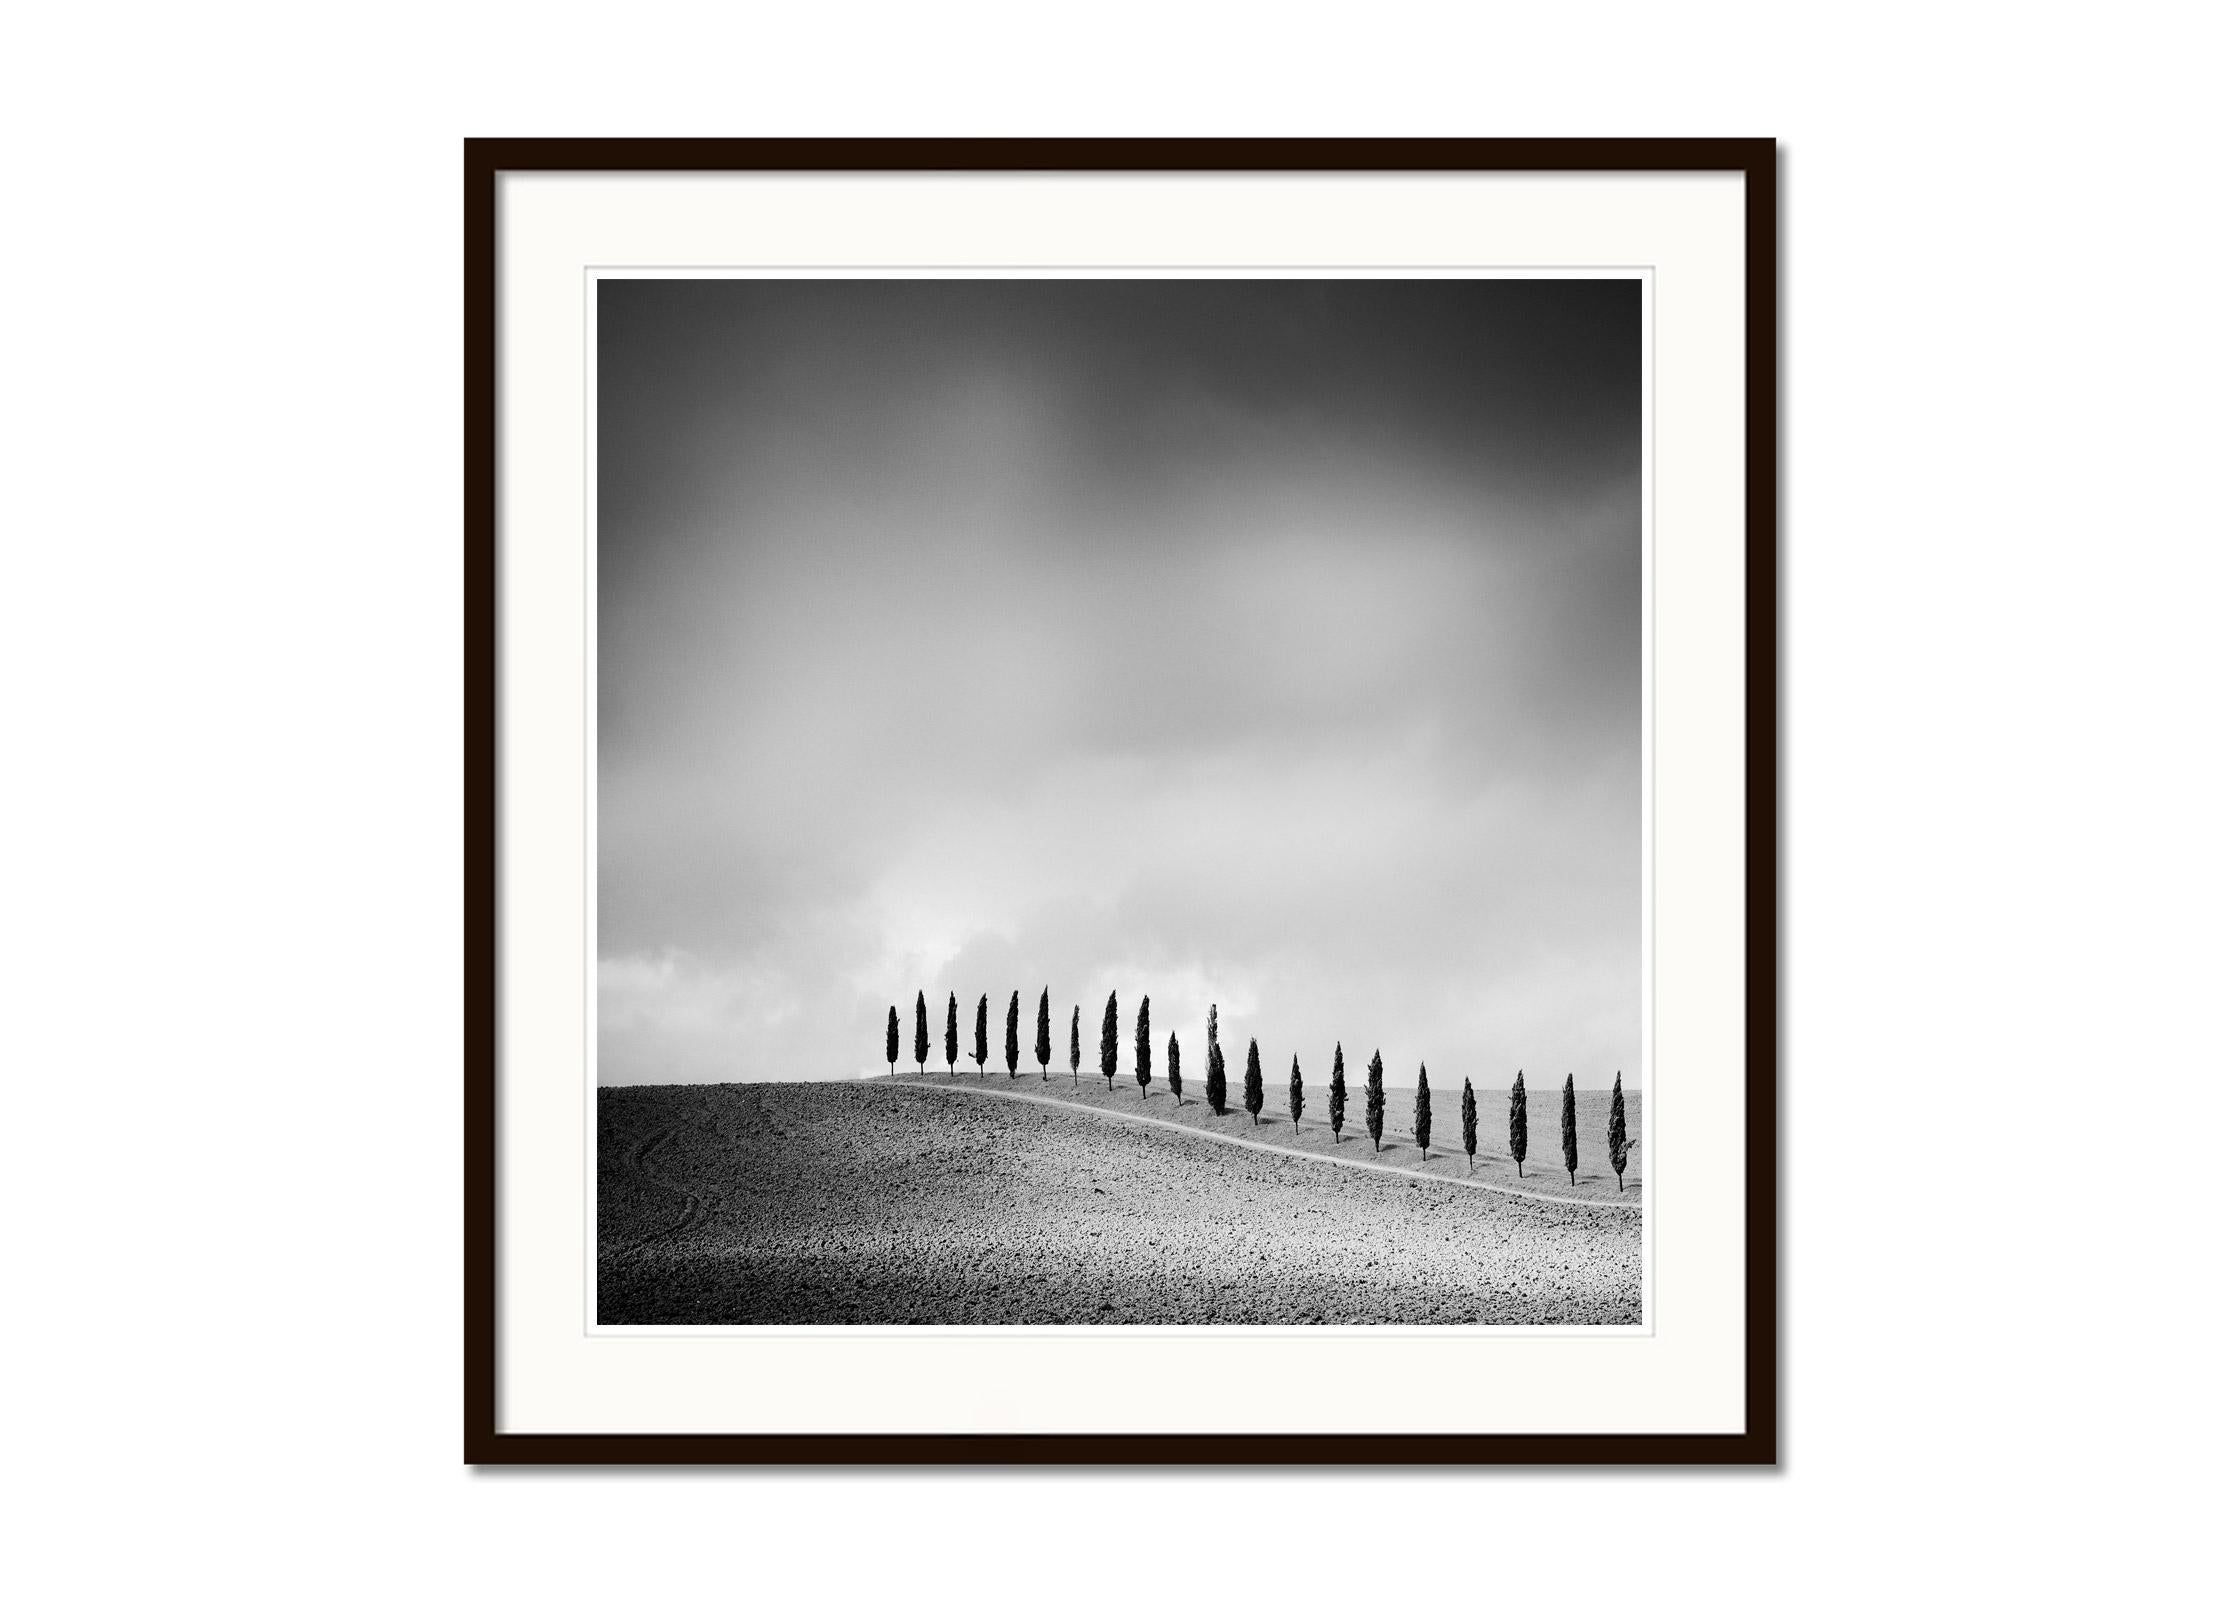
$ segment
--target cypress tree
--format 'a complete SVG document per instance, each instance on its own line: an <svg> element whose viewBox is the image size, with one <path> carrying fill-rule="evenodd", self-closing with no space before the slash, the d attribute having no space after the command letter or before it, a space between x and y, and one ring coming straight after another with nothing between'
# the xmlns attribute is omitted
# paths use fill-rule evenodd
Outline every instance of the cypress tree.
<svg viewBox="0 0 2240 1600"><path fill-rule="evenodd" d="M1118 1031L1117 996L1115 991L1109 995L1103 1021L1100 1045L1100 1071L1107 1081L1108 1093L1112 1088L1118 1065Z"/></svg>
<svg viewBox="0 0 2240 1600"><path fill-rule="evenodd" d="M1148 1084L1152 1075L1152 1056L1148 996L1144 996L1140 1005L1136 1026L1135 1046L1136 1062L1135 1073L1141 1099L1148 1099Z"/></svg>
<svg viewBox="0 0 2240 1600"><path fill-rule="evenodd" d="M1414 1105L1414 1135L1419 1147L1419 1160L1426 1160L1431 1136L1432 1113L1426 1066L1419 1062L1419 1076Z"/></svg>
<svg viewBox="0 0 2240 1600"><path fill-rule="evenodd" d="M1036 1031L1035 1053L1044 1082L1048 1079L1047 1069L1051 1053L1049 1002L1048 990L1046 985L1039 1002Z"/></svg>
<svg viewBox="0 0 2240 1600"><path fill-rule="evenodd" d="M1509 1112L1509 1135L1510 1153L1518 1169L1518 1176L1522 1177L1522 1162L1527 1152L1527 1131L1526 1090L1521 1069L1517 1074L1511 1093Z"/></svg>
<svg viewBox="0 0 2240 1600"><path fill-rule="evenodd" d="M890 1005L886 1036L886 1055L890 1068L890 1075L893 1075L899 1054L899 1019L897 1009Z"/></svg>
<svg viewBox="0 0 2240 1600"><path fill-rule="evenodd" d="M1608 1144L1611 1162L1618 1179L1618 1187L1622 1191L1632 1140L1628 1138L1622 1078L1622 1071L1616 1079L1613 1090L1613 1102L1608 1129Z"/></svg>
<svg viewBox="0 0 2240 1600"><path fill-rule="evenodd" d="M1341 1141L1347 1097L1341 1041L1336 1049L1328 1099L1328 1107L1335 1144Z"/></svg>
<svg viewBox="0 0 2240 1600"><path fill-rule="evenodd" d="M928 1058L930 1047L927 1012L922 989L918 994L916 1005L915 1059L921 1074Z"/></svg>
<svg viewBox="0 0 2240 1600"><path fill-rule="evenodd" d="M1385 1100L1381 1051L1374 1052L1368 1070L1364 1109L1366 1129L1371 1133L1374 1151L1381 1154L1381 1135L1384 1123Z"/></svg>
<svg viewBox="0 0 2240 1600"><path fill-rule="evenodd" d="M1182 1099L1183 1085L1178 1038L1171 1030L1167 1054L1168 1066L1168 1078L1171 1094L1179 1106Z"/></svg>
<svg viewBox="0 0 2240 1600"><path fill-rule="evenodd" d="M978 1004L975 1026L974 1058L982 1076L988 1056L987 1029L987 996L983 993Z"/></svg>
<svg viewBox="0 0 2240 1600"><path fill-rule="evenodd" d="M1206 1066L1209 1080L1210 1080L1217 1043L1218 1011L1217 1005L1209 1006L1207 1025Z"/></svg>
<svg viewBox="0 0 2240 1600"><path fill-rule="evenodd" d="M1019 1039L1018 1034L1019 1012L1019 993L1015 990L1008 1005L1005 1038L1005 1059L1008 1076L1015 1078L1019 1059Z"/></svg>
<svg viewBox="0 0 2240 1600"><path fill-rule="evenodd" d="M1298 1057L1295 1052L1289 1086L1289 1114L1294 1123L1295 1137L1298 1133L1304 1104L1303 1082Z"/></svg>
<svg viewBox="0 0 2240 1600"><path fill-rule="evenodd" d="M1078 1004L1073 1008L1071 1025L1070 1044L1070 1068L1077 1088L1081 1053L1080 1030L1080 1008Z"/></svg>
<svg viewBox="0 0 2240 1600"><path fill-rule="evenodd" d="M1225 1061L1221 1047L1217 1041L1212 1047L1206 1087L1206 1100L1216 1116L1225 1114L1226 1104L1226 1084Z"/></svg>
<svg viewBox="0 0 2240 1600"><path fill-rule="evenodd" d="M1464 1144L1470 1172L1474 1172L1474 1159L1477 1146L1477 1109L1474 1091L1470 1081L1466 1076L1461 1103L1461 1119Z"/></svg>
<svg viewBox="0 0 2240 1600"><path fill-rule="evenodd" d="M1244 1084L1244 1104L1253 1120L1253 1125L1257 1127L1258 1114L1264 1104L1263 1085L1256 1038L1248 1039L1248 1056Z"/></svg>
<svg viewBox="0 0 2240 1600"><path fill-rule="evenodd" d="M958 1018L956 997L953 990L948 1000L945 1031L945 1052L949 1073L953 1078L959 1051Z"/></svg>
<svg viewBox="0 0 2240 1600"><path fill-rule="evenodd" d="M1567 1073L1561 1104L1561 1149L1570 1184L1576 1186L1577 1144L1576 1109L1573 1076Z"/></svg>

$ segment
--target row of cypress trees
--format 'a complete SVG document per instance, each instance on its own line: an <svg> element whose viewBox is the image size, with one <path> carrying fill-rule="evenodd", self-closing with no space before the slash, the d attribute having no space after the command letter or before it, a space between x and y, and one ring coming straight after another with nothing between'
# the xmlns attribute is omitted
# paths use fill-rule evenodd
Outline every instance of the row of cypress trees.
<svg viewBox="0 0 2240 1600"><path fill-rule="evenodd" d="M1228 1090L1225 1059L1218 1035L1218 1006L1211 1006L1206 1019L1205 1101L1216 1115L1226 1114ZM1609 1161L1622 1191L1630 1151L1638 1141L1629 1136L1621 1072L1615 1083L1606 1135ZM1385 1125L1384 1070L1380 1051L1372 1054L1365 1090L1364 1123L1379 1154ZM1521 1069L1510 1088L1508 1152L1521 1175L1528 1144L1526 1089ZM1578 1161L1576 1102L1572 1075L1567 1074L1562 1094L1560 1147L1570 1182L1575 1186ZM1116 990L1108 998L1103 1017L1098 1067L1110 1090L1119 1067L1118 1002ZM1140 1003L1134 1034L1134 1077L1145 1099L1152 1074L1152 1051L1148 995ZM1348 1098L1342 1042L1336 1047L1327 1102L1334 1143L1342 1137ZM1266 1100L1257 1039L1249 1040L1242 1103L1257 1127ZM1412 1130L1422 1159L1427 1159L1433 1119L1426 1066L1420 1062ZM1477 1100L1472 1082L1465 1077L1461 1102L1462 1142L1472 1172L1478 1150ZM1047 1081L1051 1049L1048 988L1043 989L1037 1010L1034 1055ZM1008 1075L1018 1075L1019 991L1013 991L1007 1013L1004 1058ZM1306 1102L1300 1064L1295 1052L1289 1082L1288 1111L1296 1135ZM922 1072L930 1052L926 1003L922 990L917 997L914 1057ZM972 1059L985 1076L988 996L978 1001ZM1179 1102L1183 1084L1178 1037L1171 1031L1167 1046L1167 1075L1170 1092ZM957 998L949 996L944 1049L952 1077L958 1060ZM900 1056L900 1018L890 1005L886 1044L891 1075ZM1081 1064L1079 1005L1073 1009L1069 1062L1076 1080Z"/></svg>
<svg viewBox="0 0 2240 1600"><path fill-rule="evenodd" d="M1100 1068L1110 1087L1118 1069L1118 1005L1116 992L1108 998L1101 1041ZM1135 1077L1146 1098L1152 1069L1148 996L1138 1013L1135 1042ZM1041 993L1036 1020L1034 1055L1045 1081L1052 1052L1048 988ZM1012 992L1007 1013L1003 1054L1008 1075L1016 1077L1019 1063L1019 991ZM989 1054L987 1036L988 995L978 1001L972 1050L969 1056L983 1077ZM921 1072L931 1051L926 998L921 990L917 998L913 1056ZM943 1051L952 1077L959 1057L957 996L952 992L948 1001ZM898 1010L890 1005L885 1052L892 1074L900 1057L900 1020ZM1080 1008L1073 1008L1069 1061L1072 1074L1078 1078L1081 1063ZM1169 1035L1169 1076L1179 1097L1180 1065L1177 1042Z"/></svg>

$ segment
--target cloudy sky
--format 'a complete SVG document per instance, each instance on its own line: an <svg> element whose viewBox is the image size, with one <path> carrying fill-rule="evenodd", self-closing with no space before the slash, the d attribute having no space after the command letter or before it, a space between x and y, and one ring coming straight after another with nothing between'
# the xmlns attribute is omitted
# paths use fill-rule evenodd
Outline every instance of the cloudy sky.
<svg viewBox="0 0 2240 1600"><path fill-rule="evenodd" d="M1091 1063L1105 994L1121 991L1124 1056L1137 998L1150 994L1156 1040L1176 1029L1195 1077L1207 1003L1218 1000L1234 1078L1251 1034L1286 1075L1293 1050L1316 1083L1341 1038L1354 1074L1381 1048L1389 1070L1559 1086L1566 1071L1597 1087L1638 1060L1640 1020L1640 285L1631 281L604 281L598 288L598 1046L601 1083L842 1077L883 1070L886 1010L927 993L938 1060L942 1005L990 994L992 1053L1011 991L1021 990L1025 1055L1037 993L1050 987L1058 1057L1076 1003Z"/></svg>

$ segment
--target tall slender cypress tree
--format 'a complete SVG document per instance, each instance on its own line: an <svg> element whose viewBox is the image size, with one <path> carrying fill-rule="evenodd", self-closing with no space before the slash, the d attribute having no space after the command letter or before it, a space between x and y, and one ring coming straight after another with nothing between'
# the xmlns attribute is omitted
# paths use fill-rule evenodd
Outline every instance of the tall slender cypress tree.
<svg viewBox="0 0 2240 1600"><path fill-rule="evenodd" d="M923 991L918 992L916 1006L915 1059L921 1074L928 1058L930 1046L927 1011Z"/></svg>
<svg viewBox="0 0 2240 1600"><path fill-rule="evenodd" d="M1107 1082L1108 1093L1112 1088L1118 1065L1118 1027L1117 996L1115 991L1109 995L1103 1021L1100 1043L1100 1070Z"/></svg>
<svg viewBox="0 0 2240 1600"><path fill-rule="evenodd" d="M1522 1178L1522 1162L1527 1153L1527 1101L1523 1074L1520 1068L1511 1091L1509 1111L1509 1141L1511 1157L1518 1167L1518 1176Z"/></svg>
<svg viewBox="0 0 2240 1600"><path fill-rule="evenodd" d="M1384 1123L1385 1099L1381 1051L1374 1052L1368 1070L1364 1107L1365 1127L1371 1133L1374 1151L1381 1154L1381 1135Z"/></svg>
<svg viewBox="0 0 2240 1600"><path fill-rule="evenodd" d="M1628 1138L1622 1075L1622 1071L1614 1082L1612 1107L1608 1129L1608 1144L1611 1163L1617 1176L1619 1190L1623 1189L1624 1177L1629 1161L1629 1153L1634 1141Z"/></svg>
<svg viewBox="0 0 2240 1600"><path fill-rule="evenodd" d="M1328 1098L1328 1109L1335 1143L1341 1142L1347 1098L1342 1047L1342 1040L1336 1048Z"/></svg>
<svg viewBox="0 0 2240 1600"><path fill-rule="evenodd" d="M1035 1047L1035 1055L1041 1070L1041 1077L1046 1082L1048 1078L1047 1070L1051 1054L1049 995L1047 985L1042 992L1038 1007Z"/></svg>
<svg viewBox="0 0 2240 1600"><path fill-rule="evenodd" d="M1070 1041L1070 1067L1073 1078L1077 1087L1079 1067L1081 1062L1080 1007L1076 1003L1072 1013Z"/></svg>
<svg viewBox="0 0 2240 1600"><path fill-rule="evenodd" d="M1461 1103L1461 1119L1464 1143L1469 1170L1474 1174L1474 1159L1477 1147L1477 1107L1473 1086L1466 1076Z"/></svg>
<svg viewBox="0 0 2240 1600"><path fill-rule="evenodd" d="M1178 1036L1171 1030L1167 1054L1170 1092L1177 1104L1182 1103L1183 1085Z"/></svg>
<svg viewBox="0 0 2240 1600"><path fill-rule="evenodd" d="M886 1055L890 1068L890 1075L893 1075L899 1054L899 1019L897 1009L890 1005L886 1036Z"/></svg>
<svg viewBox="0 0 2240 1600"><path fill-rule="evenodd" d="M1299 1131L1299 1124L1304 1105L1303 1081L1298 1057L1295 1052L1290 1078L1288 1105L1291 1119L1294 1123L1295 1137Z"/></svg>
<svg viewBox="0 0 2240 1600"><path fill-rule="evenodd" d="M1148 1099L1148 1084L1152 1075L1152 1054L1148 995L1142 999L1136 1024L1135 1050L1136 1054L1136 1079L1139 1084L1140 1098Z"/></svg>
<svg viewBox="0 0 2240 1600"><path fill-rule="evenodd" d="M1248 1040L1248 1056L1244 1082L1244 1104L1253 1121L1253 1125L1257 1127L1258 1115L1264 1103L1263 1086L1256 1037Z"/></svg>
<svg viewBox="0 0 2240 1600"><path fill-rule="evenodd" d="M1426 1160L1431 1136L1432 1113L1426 1066L1419 1062L1419 1076L1414 1105L1414 1135L1419 1147L1419 1160Z"/></svg>
<svg viewBox="0 0 2240 1600"><path fill-rule="evenodd" d="M1221 1046L1216 1042L1212 1048L1206 1087L1206 1101L1216 1116L1224 1115L1226 1107L1226 1084L1225 1061Z"/></svg>
<svg viewBox="0 0 2240 1600"><path fill-rule="evenodd" d="M1016 1078L1019 1056L1019 992L1014 990L1008 1006L1005 1037L1005 1057L1007 1073L1010 1077Z"/></svg>
<svg viewBox="0 0 2240 1600"><path fill-rule="evenodd" d="M945 1033L945 1052L949 1073L953 1078L959 1051L958 1016L956 996L953 990L948 998Z"/></svg>
<svg viewBox="0 0 2240 1600"><path fill-rule="evenodd" d="M982 1077L988 1057L987 1024L987 996L985 992L980 998L977 1009L975 1025L974 1059Z"/></svg>
<svg viewBox="0 0 2240 1600"><path fill-rule="evenodd" d="M1573 1075L1567 1073L1562 1095L1561 1110L1561 1148L1568 1179L1572 1186L1576 1185L1577 1141L1576 1108Z"/></svg>

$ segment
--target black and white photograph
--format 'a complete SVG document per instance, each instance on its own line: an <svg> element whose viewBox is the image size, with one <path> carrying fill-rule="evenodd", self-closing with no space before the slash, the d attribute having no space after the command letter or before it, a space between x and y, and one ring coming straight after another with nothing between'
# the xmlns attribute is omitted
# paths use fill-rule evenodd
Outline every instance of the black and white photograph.
<svg viewBox="0 0 2240 1600"><path fill-rule="evenodd" d="M1655 1086L1645 1015L1647 279L1614 271L1421 275L601 275L593 296L594 1136L595 1323L600 1330L798 1326L1465 1325L1642 1333L1651 1323Z"/></svg>
<svg viewBox="0 0 2240 1600"><path fill-rule="evenodd" d="M2231 27L2213 7L1508 6L650 6L26 7L11 14L5 614L9 1311L10 1593L65 1597L817 1596L1213 1600L1427 1597L2212 1597L2231 1588L2233 1178L2240 928L2240 522L2232 480L2240 301L2213 283L2233 231Z"/></svg>

